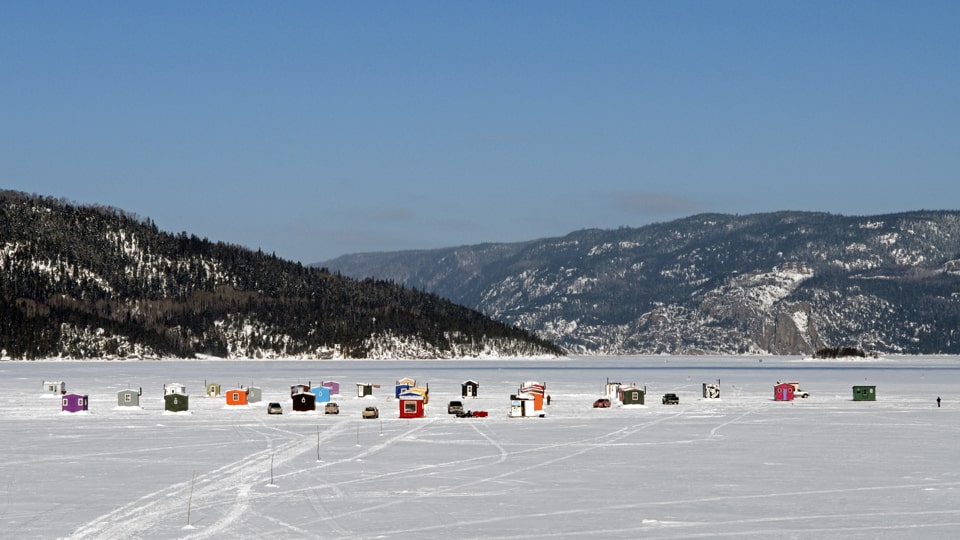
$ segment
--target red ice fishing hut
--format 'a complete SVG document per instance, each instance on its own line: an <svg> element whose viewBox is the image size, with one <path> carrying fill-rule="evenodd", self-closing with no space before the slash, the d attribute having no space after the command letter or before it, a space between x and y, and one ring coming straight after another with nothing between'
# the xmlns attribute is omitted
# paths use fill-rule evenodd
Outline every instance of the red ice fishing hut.
<svg viewBox="0 0 960 540"><path fill-rule="evenodd" d="M424 415L424 397L422 394L413 392L405 392L399 396L399 418L422 418Z"/></svg>
<svg viewBox="0 0 960 540"><path fill-rule="evenodd" d="M787 383L783 383L775 386L774 391L774 401L793 401L794 399L795 387L791 384Z"/></svg>

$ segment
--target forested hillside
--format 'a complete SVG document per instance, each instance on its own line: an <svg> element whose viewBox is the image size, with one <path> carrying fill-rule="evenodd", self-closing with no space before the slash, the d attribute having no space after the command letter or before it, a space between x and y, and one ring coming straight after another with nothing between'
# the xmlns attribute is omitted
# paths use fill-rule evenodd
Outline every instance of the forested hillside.
<svg viewBox="0 0 960 540"><path fill-rule="evenodd" d="M741 216L709 214L635 228L576 231L565 236L511 244L489 244L432 250L348 255L319 264L351 276L373 276L428 290L512 324L517 324L556 342L571 352L617 354L631 353L718 354L765 353L806 355L826 346L851 346L877 353L960 353L960 211L919 211L888 215L844 216L811 212L782 212Z"/></svg>
<svg viewBox="0 0 960 540"><path fill-rule="evenodd" d="M378 279L355 280L280 259L273 255L199 238L188 233L170 234L159 230L151 221L114 208L82 206L48 197L0 191L0 355L5 358L76 357L192 357L198 354L226 357L401 357L426 358L472 356L557 355L563 352L552 343L431 294Z"/></svg>

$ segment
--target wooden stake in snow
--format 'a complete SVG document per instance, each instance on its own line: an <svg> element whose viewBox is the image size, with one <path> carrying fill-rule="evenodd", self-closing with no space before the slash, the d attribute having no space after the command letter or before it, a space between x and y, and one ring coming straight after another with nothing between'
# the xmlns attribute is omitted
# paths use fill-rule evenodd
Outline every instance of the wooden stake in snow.
<svg viewBox="0 0 960 540"><path fill-rule="evenodd" d="M271 479L270 484L271 486L275 485L274 482L273 466L274 464L274 454L271 454L271 458L270 471Z"/></svg>
<svg viewBox="0 0 960 540"><path fill-rule="evenodd" d="M190 493L188 499L187 524L188 528L190 526L191 518L192 497L194 490L195 482L197 474L195 471L191 482L191 486Z"/></svg>
<svg viewBox="0 0 960 540"><path fill-rule="evenodd" d="M319 426L317 426L317 460L318 462L322 461L320 455L320 433Z"/></svg>

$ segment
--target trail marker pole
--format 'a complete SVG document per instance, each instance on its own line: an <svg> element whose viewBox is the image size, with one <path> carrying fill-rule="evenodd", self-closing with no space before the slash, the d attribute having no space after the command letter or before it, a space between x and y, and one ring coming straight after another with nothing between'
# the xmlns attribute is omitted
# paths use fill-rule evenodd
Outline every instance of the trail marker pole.
<svg viewBox="0 0 960 540"><path fill-rule="evenodd" d="M187 526L190 526L191 518L192 497L194 490L195 482L197 474L198 473L194 472L191 483L191 487L190 492L188 499L187 524Z"/></svg>

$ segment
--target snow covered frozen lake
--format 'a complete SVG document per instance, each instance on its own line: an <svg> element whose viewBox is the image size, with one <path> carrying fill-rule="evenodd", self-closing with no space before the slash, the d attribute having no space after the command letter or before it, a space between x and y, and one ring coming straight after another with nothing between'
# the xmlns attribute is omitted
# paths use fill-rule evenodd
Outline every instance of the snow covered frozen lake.
<svg viewBox="0 0 960 540"><path fill-rule="evenodd" d="M252 538L589 538L593 537L680 538L958 538L960 529L960 358L949 357L817 362L794 357L577 357L555 360L362 361L253 361L0 362L0 538L219 538L237 534ZM326 380L341 382L340 415L291 413L289 386ZM544 418L507 418L511 396L524 381L543 381L552 399ZM399 419L393 384L405 376L429 385L430 399L424 419ZM646 405L592 409L608 380L648 387ZM218 382L224 389L253 385L263 389L262 403L228 408L223 397L204 398L204 382ZM44 381L65 381L68 393L89 394L89 413L61 413L59 398L41 395ZM463 380L479 381L479 398L464 400L466 409L489 411L487 418L457 418L446 413L447 401L459 398ZM163 413L163 384L184 383L190 396L190 414ZM775 403L772 390L777 381L798 381L811 397ZM141 408L117 408L117 392L142 387ZM853 385L876 385L877 401L852 401ZM702 399L700 385L720 380L721 399ZM372 397L356 398L356 383L380 384ZM680 395L679 406L661 406L660 396L668 391ZM361 420L361 408L378 405L381 419ZM266 403L280 401L285 414L267 416Z"/></svg>

